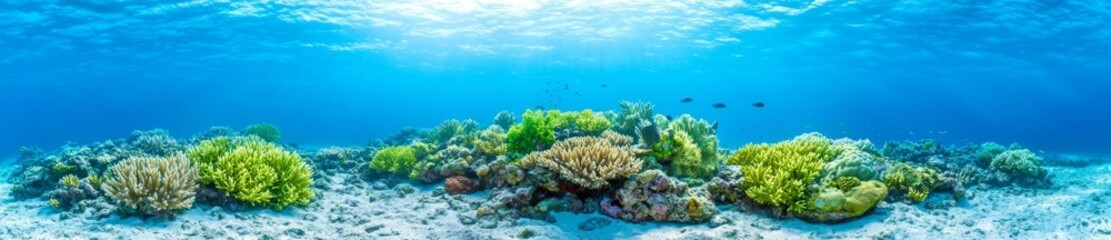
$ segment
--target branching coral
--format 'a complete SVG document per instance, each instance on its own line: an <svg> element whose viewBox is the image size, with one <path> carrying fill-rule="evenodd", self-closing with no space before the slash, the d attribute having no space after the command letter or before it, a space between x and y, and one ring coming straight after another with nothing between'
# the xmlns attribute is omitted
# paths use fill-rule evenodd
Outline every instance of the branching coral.
<svg viewBox="0 0 1111 240"><path fill-rule="evenodd" d="M610 128L612 124L605 117L600 114L596 114L589 109L586 109L574 115L574 126L579 130L588 135L597 135Z"/></svg>
<svg viewBox="0 0 1111 240"><path fill-rule="evenodd" d="M505 130L498 125L491 125L490 127L480 132L477 138L473 142L475 154L491 157L503 155L506 153L508 148L506 143L507 137Z"/></svg>
<svg viewBox="0 0 1111 240"><path fill-rule="evenodd" d="M926 167L913 167L904 163L898 163L891 169L886 171L884 175L884 182L891 190L903 192L905 197L912 202L922 202L928 195L932 191L943 183L940 174L934 169Z"/></svg>
<svg viewBox="0 0 1111 240"><path fill-rule="evenodd" d="M627 135L631 135L635 134L635 130L640 123L641 120L650 120L653 114L654 105L647 102L634 102L622 101L620 104L621 111L612 122L614 123L618 132Z"/></svg>
<svg viewBox="0 0 1111 240"><path fill-rule="evenodd" d="M511 113L507 111L501 111L495 116L494 120L494 124L504 129L509 129L512 125L516 123L515 116Z"/></svg>
<svg viewBox="0 0 1111 240"><path fill-rule="evenodd" d="M466 138L470 138L472 133L473 133L477 130L478 124L476 121L468 119L462 121L453 119L442 122L439 126L427 133L426 140L431 143L438 145L446 144L450 141L457 137ZM467 142L471 139L462 139L461 142Z"/></svg>
<svg viewBox="0 0 1111 240"><path fill-rule="evenodd" d="M312 169L303 161L299 155L282 149L257 137L250 137L233 141L223 137L204 141L187 152L187 156L199 166L200 182L214 186L228 195L252 205L268 206L280 210L292 204L305 205L316 195L308 188L312 181Z"/></svg>
<svg viewBox="0 0 1111 240"><path fill-rule="evenodd" d="M543 112L527 110L523 116L522 123L511 127L507 134L508 152L523 155L534 151L549 148L556 140L555 133L553 125L546 120Z"/></svg>
<svg viewBox="0 0 1111 240"><path fill-rule="evenodd" d="M275 125L268 123L262 123L249 126L241 131L244 135L252 136L250 135L256 136L268 142L277 142L280 138L280 131Z"/></svg>
<svg viewBox="0 0 1111 240"><path fill-rule="evenodd" d="M562 179L579 186L590 189L600 189L608 186L608 180L627 178L639 171L643 163L635 157L635 151L629 146L614 145L610 140L597 137L577 137L558 142L549 150L528 154L521 162L521 166L528 168L535 167L541 167L559 174Z"/></svg>
<svg viewBox="0 0 1111 240"><path fill-rule="evenodd" d="M725 161L729 164L741 166L741 170L745 177L741 183L746 189L746 195L758 203L789 210L799 209L805 205L804 197L807 191L807 186L819 176L822 165L831 160L837 155L837 151L831 147L831 141L818 133L812 133L799 136L791 140L773 144L749 144L739 150Z"/></svg>
<svg viewBox="0 0 1111 240"><path fill-rule="evenodd" d="M198 175L197 170L184 156L178 155L164 158L130 158L109 169L109 177L102 185L106 195L119 203L119 205L143 215L169 215L179 210L191 208L194 201Z"/></svg>
<svg viewBox="0 0 1111 240"><path fill-rule="evenodd" d="M378 151L373 158L370 164L370 168L375 170L375 171L409 176L415 178L417 172L413 170L417 163L416 153L413 147L405 146L394 146L385 148Z"/></svg>
<svg viewBox="0 0 1111 240"><path fill-rule="evenodd" d="M155 155L164 155L175 152L180 151L178 144L174 138L166 130L160 129L156 129L148 131L134 131L131 135L129 142L136 147L145 153Z"/></svg>
<svg viewBox="0 0 1111 240"><path fill-rule="evenodd" d="M1037 178L1045 175L1045 171L1041 166L1042 158L1037 156L1032 152L1026 149L1018 150L1007 150L995 156L991 162L990 169L1002 172L1017 178Z"/></svg>

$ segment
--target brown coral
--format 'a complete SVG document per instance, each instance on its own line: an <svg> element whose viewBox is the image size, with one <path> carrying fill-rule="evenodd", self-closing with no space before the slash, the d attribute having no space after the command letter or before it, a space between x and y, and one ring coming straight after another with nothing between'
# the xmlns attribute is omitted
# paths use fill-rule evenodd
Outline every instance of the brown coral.
<svg viewBox="0 0 1111 240"><path fill-rule="evenodd" d="M559 174L562 179L579 186L590 189L599 189L608 185L608 180L627 178L639 171L642 166L643 162L636 158L636 150L627 145L617 145L612 141L605 138L595 137L577 137L558 142L548 150L529 154L522 160L521 165L527 168L538 166Z"/></svg>

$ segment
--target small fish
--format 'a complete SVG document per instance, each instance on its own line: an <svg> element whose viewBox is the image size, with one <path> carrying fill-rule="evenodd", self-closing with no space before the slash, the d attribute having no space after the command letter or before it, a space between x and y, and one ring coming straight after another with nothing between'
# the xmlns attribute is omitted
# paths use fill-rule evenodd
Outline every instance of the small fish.
<svg viewBox="0 0 1111 240"><path fill-rule="evenodd" d="M609 86L606 84L601 84L601 88L605 88Z"/></svg>
<svg viewBox="0 0 1111 240"><path fill-rule="evenodd" d="M714 121L711 128L715 131L717 131L718 127L718 121Z"/></svg>
<svg viewBox="0 0 1111 240"><path fill-rule="evenodd" d="M679 102L684 103L688 103L693 102L693 99L688 97L683 99Z"/></svg>
<svg viewBox="0 0 1111 240"><path fill-rule="evenodd" d="M569 89L569 84L565 84L565 89L564 87L565 90Z"/></svg>
<svg viewBox="0 0 1111 240"><path fill-rule="evenodd" d="M716 103L711 106L714 108L721 109L726 108L726 105L722 103Z"/></svg>
<svg viewBox="0 0 1111 240"><path fill-rule="evenodd" d="M666 119L669 121L673 120L673 116L671 115L665 115Z"/></svg>
<svg viewBox="0 0 1111 240"><path fill-rule="evenodd" d="M752 104L752 106L757 108L761 108L765 107L765 104L762 102L756 102Z"/></svg>

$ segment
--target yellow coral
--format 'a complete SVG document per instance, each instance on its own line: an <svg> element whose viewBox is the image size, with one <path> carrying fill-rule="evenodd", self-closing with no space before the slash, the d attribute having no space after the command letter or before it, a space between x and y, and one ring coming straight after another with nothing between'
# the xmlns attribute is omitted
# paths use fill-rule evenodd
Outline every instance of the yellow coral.
<svg viewBox="0 0 1111 240"><path fill-rule="evenodd" d="M80 183L79 179L76 175L70 174L65 176L60 179L60 184L63 186L71 188L76 188L78 187Z"/></svg>
<svg viewBox="0 0 1111 240"><path fill-rule="evenodd" d="M725 161L729 164L741 166L741 170L745 177L740 183L747 188L746 195L758 203L788 209L803 207L804 203L803 198L808 186L820 174L821 166L837 155L837 151L830 147L832 141L817 133L803 134L791 140L770 145L766 144L749 144L739 150Z"/></svg>
<svg viewBox="0 0 1111 240"><path fill-rule="evenodd" d="M532 153L526 156L521 162L521 166L528 167L538 166L557 173L565 180L577 185L590 189L599 189L608 185L608 180L623 178L627 178L639 171L642 166L643 162L635 157L635 151L629 145L616 145L609 140L597 137L577 137L558 142L550 149L545 151Z"/></svg>

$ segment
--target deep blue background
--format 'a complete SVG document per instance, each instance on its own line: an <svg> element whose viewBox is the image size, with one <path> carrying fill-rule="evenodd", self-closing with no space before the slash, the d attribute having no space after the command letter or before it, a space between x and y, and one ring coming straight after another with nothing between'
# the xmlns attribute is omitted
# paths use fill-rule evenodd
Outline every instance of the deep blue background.
<svg viewBox="0 0 1111 240"><path fill-rule="evenodd" d="M388 135L406 126L431 127L443 120L472 118L487 124L502 109L518 114L536 105L566 109L617 109L619 100L639 100L655 102L657 112L671 115L688 114L720 122L719 136L726 146L736 147L748 142L779 141L804 132L818 131L833 137L869 138L878 143L889 140L933 138L948 144L1013 141L1041 151L1111 154L1111 35L1108 8L1097 1L1022 4L1007 2L976 3L946 2L911 10L896 1L858 1L852 4L828 4L797 16L754 11L751 15L778 19L776 27L729 33L741 41L707 48L676 41L661 44L652 37L633 36L606 42L578 42L555 38L525 40L520 37L417 39L396 29L283 20L277 16L241 17L220 13L229 6L215 5L183 9L166 15L150 16L137 14L139 7L118 3L0 3L0 49L8 53L0 64L0 156L15 156L19 146L57 147L68 141L83 143L126 137L132 130L163 128L182 139L216 125L238 128L257 122L273 122L283 130L283 140L304 145L352 145ZM554 48L541 51L474 55L459 48L463 43L492 41L541 43ZM307 42L351 42L368 40L405 43L405 49L339 50L307 46ZM724 110L709 107L717 101L729 105ZM764 101L768 107L757 110L749 104ZM721 27L706 27L695 31L720 31ZM679 103L685 96L695 100L692 104Z"/></svg>

